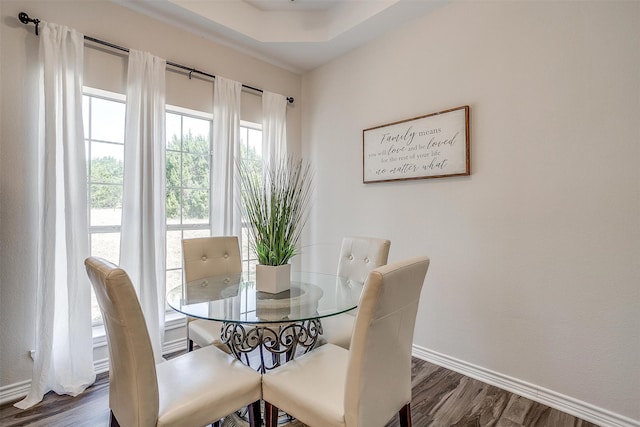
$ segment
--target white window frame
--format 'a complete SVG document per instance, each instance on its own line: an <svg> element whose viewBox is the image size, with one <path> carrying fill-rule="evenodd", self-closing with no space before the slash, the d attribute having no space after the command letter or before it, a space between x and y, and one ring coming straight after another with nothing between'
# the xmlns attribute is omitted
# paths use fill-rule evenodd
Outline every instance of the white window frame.
<svg viewBox="0 0 640 427"><path fill-rule="evenodd" d="M210 140L209 153L209 164L211 169L213 161L213 153L212 149L213 139L213 114L168 104L166 105L165 114L170 113L193 118L210 121L211 123L209 139ZM209 212L209 218L206 223L192 224L185 225L181 224L166 224L165 229L165 233L172 231L195 230L211 230L211 212ZM169 271L176 271L180 270L183 278L184 278L183 270L184 266L182 261L180 268L165 268L165 278ZM168 309L165 314L165 319L169 319L173 313L177 314L174 310ZM165 246L165 252L167 249Z"/></svg>
<svg viewBox="0 0 640 427"><path fill-rule="evenodd" d="M104 99L108 101L120 102L126 104L126 95L85 86L83 88L83 95L91 97ZM194 118L213 121L213 114L207 113L183 107L167 104L165 109L165 113L171 113ZM210 230L211 222L211 212L209 212L209 219L208 223L181 225L183 224L165 224L165 232L185 230ZM168 310L165 315L165 330L169 330L179 328L184 326L183 315L172 310ZM106 337L103 323L96 323L92 325L93 333L93 347L96 348L106 346ZM121 225L115 225L93 226L89 224L88 231L89 239L92 234L107 233L121 233ZM257 123L241 120L240 126L249 129L262 130L262 125ZM87 193L89 196L89 188L91 168L89 161L87 172L88 182ZM251 262L255 258L250 258L244 259L248 254L248 250L247 253L243 253L243 264ZM212 153L212 146L210 146L209 154L210 162L210 166L213 164ZM90 199L88 199L87 212L87 217L90 218ZM90 121L84 125L89 126L88 135L91 136ZM213 144L213 126L212 124L210 139ZM177 268L167 268L166 272L173 270L178 270ZM90 138L84 138L90 142L94 140ZM92 112L90 108L89 113L89 117L91 117ZM183 270L183 264L179 269Z"/></svg>
<svg viewBox="0 0 640 427"><path fill-rule="evenodd" d="M103 141L92 138L91 126L92 108L90 102L89 107L89 120L82 125L87 128L86 131L88 138L83 137L83 142L89 146L89 150L86 154L87 164L87 208L88 230L88 236L90 243L94 234L121 233L121 225L101 225L95 226L91 225L91 200L90 196L91 176L90 146L92 142L113 143L108 141ZM124 104L126 109L126 95L99 89L87 86L83 86L83 97L86 96L93 98L101 99L112 102L116 102ZM99 345L100 339L95 339L101 337L104 342L104 326L102 322L98 323L92 323L92 327L94 340L94 346Z"/></svg>
<svg viewBox="0 0 640 427"><path fill-rule="evenodd" d="M255 254L251 254L251 250L249 244L249 238L248 229L246 232L244 231L247 227L243 217L241 227L243 231L241 252L241 256L242 260L243 270L250 271L251 269L250 267L252 263L257 264L257 257ZM240 127L249 129L258 130L262 133L262 124L241 120L240 123ZM261 157L264 165L264 157ZM261 156L265 154L261 152ZM246 246L246 254L244 249Z"/></svg>

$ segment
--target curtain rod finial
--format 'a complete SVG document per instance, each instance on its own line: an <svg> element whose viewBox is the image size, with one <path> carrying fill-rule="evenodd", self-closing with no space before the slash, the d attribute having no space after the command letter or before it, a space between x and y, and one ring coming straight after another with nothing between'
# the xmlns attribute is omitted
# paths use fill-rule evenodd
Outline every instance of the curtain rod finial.
<svg viewBox="0 0 640 427"><path fill-rule="evenodd" d="M32 21L31 20L28 15L28 14L24 12L20 12L18 16L18 18L22 24L27 24Z"/></svg>
<svg viewBox="0 0 640 427"><path fill-rule="evenodd" d="M24 12L20 12L18 16L19 21L24 24L34 23L35 25L35 34L38 35L38 28L40 21L39 19L35 18L30 18L28 14Z"/></svg>

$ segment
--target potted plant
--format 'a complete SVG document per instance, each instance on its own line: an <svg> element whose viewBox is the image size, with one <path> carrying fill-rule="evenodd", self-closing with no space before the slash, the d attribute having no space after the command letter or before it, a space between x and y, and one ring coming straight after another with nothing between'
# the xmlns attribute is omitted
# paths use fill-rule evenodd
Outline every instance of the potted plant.
<svg viewBox="0 0 640 427"><path fill-rule="evenodd" d="M238 167L240 179L242 207L242 215L248 226L250 247L255 251L259 263L256 267L256 282L258 290L271 293L277 293L290 289L290 259L299 253L298 245L302 230L307 220L312 188L312 174L309 163L290 157L277 160L270 167L265 167L261 174L248 164L240 162Z"/></svg>

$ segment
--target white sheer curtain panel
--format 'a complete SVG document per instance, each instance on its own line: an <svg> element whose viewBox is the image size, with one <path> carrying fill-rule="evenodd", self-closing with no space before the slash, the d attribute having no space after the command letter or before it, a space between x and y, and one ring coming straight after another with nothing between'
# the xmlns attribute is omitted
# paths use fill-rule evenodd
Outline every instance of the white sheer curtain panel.
<svg viewBox="0 0 640 427"><path fill-rule="evenodd" d="M165 200L165 84L166 60L154 56L148 53L131 49L129 53L125 129L124 181L120 257L120 264L128 273L136 289L147 324L156 362L162 362L162 345L164 334L165 308L165 219L166 215Z"/></svg>
<svg viewBox="0 0 640 427"><path fill-rule="evenodd" d="M236 177L235 163L239 156L240 114L242 84L216 75L214 83L213 124L213 153L211 171L210 199L211 229L212 235L228 235L241 237L240 189Z"/></svg>
<svg viewBox="0 0 640 427"><path fill-rule="evenodd" d="M286 116L287 100L285 96L278 94L264 91L262 97L263 119L262 135L263 141L263 162L266 168L268 168L280 159L287 156L286 127Z"/></svg>
<svg viewBox="0 0 640 427"><path fill-rule="evenodd" d="M14 406L25 409L41 401L44 394L51 390L59 394L77 395L94 382L90 285L83 263L89 252L87 213L87 187L85 150L82 119L83 35L66 27L50 23L41 23L40 46L39 100L38 173L38 200L39 208L37 255L36 339L32 382L28 395Z"/></svg>

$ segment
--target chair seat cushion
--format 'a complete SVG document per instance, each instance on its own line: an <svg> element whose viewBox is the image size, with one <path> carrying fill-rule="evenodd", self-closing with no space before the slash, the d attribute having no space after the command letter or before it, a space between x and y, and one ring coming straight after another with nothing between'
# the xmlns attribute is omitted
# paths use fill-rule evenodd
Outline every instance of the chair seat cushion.
<svg viewBox="0 0 640 427"><path fill-rule="evenodd" d="M349 352L343 348L330 344L326 344L300 357L286 363L280 367L263 375L262 379L263 399L297 418L305 424L312 426L334 427L345 426L344 415L344 404L345 382Z"/></svg>
<svg viewBox="0 0 640 427"><path fill-rule="evenodd" d="M322 334L323 341L339 346L348 350L350 347L355 316L350 312L334 316L332 316L322 319L323 331L323 336Z"/></svg>
<svg viewBox="0 0 640 427"><path fill-rule="evenodd" d="M196 319L188 322L188 329L189 327L188 335L191 340L200 347L205 347L210 345L214 345L227 353L230 352L227 345L222 343L220 338L221 334L222 322L200 319Z"/></svg>
<svg viewBox="0 0 640 427"><path fill-rule="evenodd" d="M159 413L157 426L165 427L196 426L209 424L261 398L261 377L259 373L231 356L222 352L215 347L208 346L156 365L159 393ZM210 402L220 402L214 406Z"/></svg>

